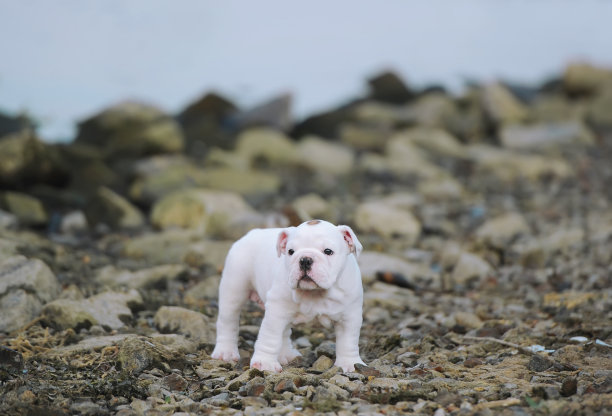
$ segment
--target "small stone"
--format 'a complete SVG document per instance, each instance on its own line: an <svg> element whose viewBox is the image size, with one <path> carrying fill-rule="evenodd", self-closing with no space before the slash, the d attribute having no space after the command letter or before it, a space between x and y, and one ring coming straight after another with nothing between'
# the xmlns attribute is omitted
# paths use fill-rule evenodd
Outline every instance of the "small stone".
<svg viewBox="0 0 612 416"><path fill-rule="evenodd" d="M295 384L292 379L288 378L280 381L275 385L274 390L277 393L291 392L295 392L297 389Z"/></svg>
<svg viewBox="0 0 612 416"><path fill-rule="evenodd" d="M166 376L162 379L162 385L166 388L171 391L181 391L186 389L188 384L184 378L177 374L174 373Z"/></svg>
<svg viewBox="0 0 612 416"><path fill-rule="evenodd" d="M247 396L259 396L263 394L265 390L266 386L265 381L263 377L254 377L246 383L246 392Z"/></svg>
<svg viewBox="0 0 612 416"><path fill-rule="evenodd" d="M553 366L550 360L535 353L531 358L527 365L528 369L535 372L542 372L547 370Z"/></svg>
<svg viewBox="0 0 612 416"><path fill-rule="evenodd" d="M327 370L333 366L334 362L331 358L325 355L320 355L318 359L312 364L312 369L323 372Z"/></svg>
<svg viewBox="0 0 612 416"><path fill-rule="evenodd" d="M380 377L381 373L379 371L372 367L365 365L357 363L356 365L355 363L355 372L356 372L363 375L367 377Z"/></svg>
<svg viewBox="0 0 612 416"><path fill-rule="evenodd" d="M458 311L454 315L455 320L457 325L459 325L469 329L477 329L482 327L483 323L481 319L476 315L474 313Z"/></svg>
<svg viewBox="0 0 612 416"><path fill-rule="evenodd" d="M467 368L473 368L481 365L485 363L480 359L475 357L469 357L471 358L467 358L463 363L463 366Z"/></svg>
<svg viewBox="0 0 612 416"><path fill-rule="evenodd" d="M416 365L418 357L419 356L415 352L409 351L399 355L397 358L397 361L403 364L408 367L412 367Z"/></svg>
<svg viewBox="0 0 612 416"><path fill-rule="evenodd" d="M324 341L316 348L315 352L318 358L319 357L323 355L324 355L330 358L334 358L335 357L336 347L335 343L331 341Z"/></svg>
<svg viewBox="0 0 612 416"><path fill-rule="evenodd" d="M560 390L560 394L564 397L568 397L573 395L577 393L578 382L576 378L570 377L568 377L563 380L562 385Z"/></svg>
<svg viewBox="0 0 612 416"><path fill-rule="evenodd" d="M482 91L482 97L483 107L487 115L494 123L499 124L510 122L523 121L527 115L527 110L506 87L499 83L492 83L485 86Z"/></svg>

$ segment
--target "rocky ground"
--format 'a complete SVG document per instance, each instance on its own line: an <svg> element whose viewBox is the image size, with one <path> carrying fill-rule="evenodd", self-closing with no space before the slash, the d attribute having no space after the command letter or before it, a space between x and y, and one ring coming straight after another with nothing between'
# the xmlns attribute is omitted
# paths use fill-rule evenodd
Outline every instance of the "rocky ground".
<svg viewBox="0 0 612 416"><path fill-rule="evenodd" d="M74 142L57 146L41 142L26 119L0 116L0 414L160 415L165 414L418 414L435 415L612 414L612 71L577 63L566 68L560 78L535 88L496 83L471 86L458 98L437 87L416 91L390 72L369 80L370 94L340 107L295 123L290 118L290 97L281 97L247 111L211 92L173 117L148 104L120 103L82 122ZM303 355L277 375L247 368L263 312L253 303L242 314L240 341L242 359L236 366L211 359L215 330L218 280L228 246L251 227L294 225L313 217L353 226L365 248L360 258L365 291L361 352L368 365L348 374L333 366L333 331L312 324L295 328L294 341Z"/></svg>

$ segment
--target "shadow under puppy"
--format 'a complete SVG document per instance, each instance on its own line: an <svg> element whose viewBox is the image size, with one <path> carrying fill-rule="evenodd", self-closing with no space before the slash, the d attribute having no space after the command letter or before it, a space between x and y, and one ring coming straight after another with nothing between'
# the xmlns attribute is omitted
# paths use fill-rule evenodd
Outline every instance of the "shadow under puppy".
<svg viewBox="0 0 612 416"><path fill-rule="evenodd" d="M261 370L280 372L283 365L301 355L293 346L290 337L292 324L304 323L317 318L327 328L334 322L336 337L336 365L346 372L353 371L356 363L365 364L360 357L358 343L362 321L363 287L357 257L362 250L362 246L352 229L345 225L336 226L326 221L311 220L296 227L252 230L234 244L228 252L219 289L219 308L216 345L211 357L227 361L239 360L238 344L239 318L242 307L249 298L264 305L265 312L250 365Z"/></svg>

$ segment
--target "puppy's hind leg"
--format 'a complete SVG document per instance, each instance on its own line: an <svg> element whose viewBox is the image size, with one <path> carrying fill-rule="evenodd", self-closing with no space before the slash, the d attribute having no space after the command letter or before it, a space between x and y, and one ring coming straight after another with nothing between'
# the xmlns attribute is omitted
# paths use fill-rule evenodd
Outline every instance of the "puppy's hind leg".
<svg viewBox="0 0 612 416"><path fill-rule="evenodd" d="M251 286L248 278L240 264L232 263L230 257L230 252L221 280L219 290L219 309L216 327L217 332L215 349L211 355L213 358L228 361L238 361L240 357L238 350L238 339L240 312L248 297L251 290Z"/></svg>

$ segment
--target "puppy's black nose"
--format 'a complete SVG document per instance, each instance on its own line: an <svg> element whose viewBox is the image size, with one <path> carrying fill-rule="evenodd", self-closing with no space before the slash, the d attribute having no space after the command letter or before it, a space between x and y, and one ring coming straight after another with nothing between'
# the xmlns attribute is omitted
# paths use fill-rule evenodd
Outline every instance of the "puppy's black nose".
<svg viewBox="0 0 612 416"><path fill-rule="evenodd" d="M302 271L306 271L310 270L311 266L313 263L313 259L310 257L302 257L299 262L300 266L300 268Z"/></svg>

